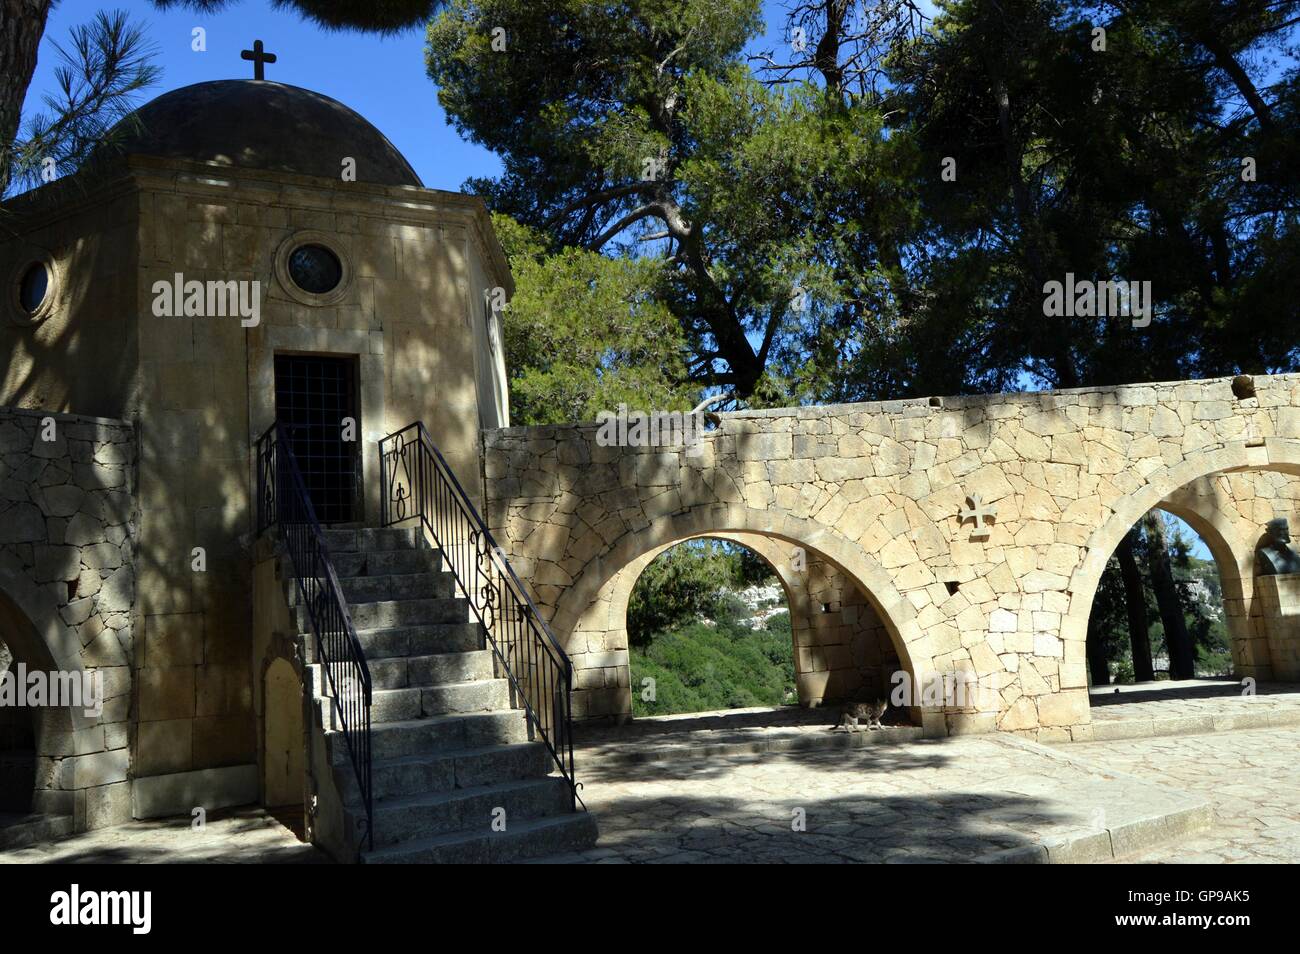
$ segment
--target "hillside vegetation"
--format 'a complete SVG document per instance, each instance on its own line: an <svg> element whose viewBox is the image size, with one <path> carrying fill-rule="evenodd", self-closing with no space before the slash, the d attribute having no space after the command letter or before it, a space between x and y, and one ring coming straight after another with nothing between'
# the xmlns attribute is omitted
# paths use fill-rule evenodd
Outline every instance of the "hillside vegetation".
<svg viewBox="0 0 1300 954"><path fill-rule="evenodd" d="M770 567L748 550L729 543L709 540L684 543L665 552L644 571L631 596L628 615L634 717L783 704L794 700L794 660L789 612L775 614L754 630L750 620L756 609L739 598L743 588L775 582Z"/></svg>

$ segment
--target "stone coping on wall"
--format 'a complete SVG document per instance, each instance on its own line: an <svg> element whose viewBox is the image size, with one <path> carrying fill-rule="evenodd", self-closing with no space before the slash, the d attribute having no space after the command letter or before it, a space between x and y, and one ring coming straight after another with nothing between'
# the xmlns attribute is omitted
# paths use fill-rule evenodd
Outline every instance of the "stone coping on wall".
<svg viewBox="0 0 1300 954"><path fill-rule="evenodd" d="M1300 383L1300 374L1255 375L1256 398L1236 399L1231 390L1232 377L1151 382L1041 391L1001 392L996 394L912 398L895 400L741 410L715 413L721 421L769 420L782 418L813 419L830 414L904 414L939 413L972 410L987 411L1000 404L1013 404L1021 406L1067 407L1081 402L1091 407L1109 404L1140 406L1154 405L1156 392L1162 389L1203 388L1221 385L1225 388L1224 401L1257 400L1260 407L1283 406L1290 401L1285 388ZM525 425L483 430L485 443L490 448L503 439L526 437L545 438L599 427L598 422L591 421L574 424L546 425ZM628 412L653 410L632 407ZM1078 400L1094 395L1097 401Z"/></svg>
<svg viewBox="0 0 1300 954"><path fill-rule="evenodd" d="M0 406L0 415L10 415L43 419L47 417L52 418L57 422L76 424L87 424L99 426L130 429L134 426L130 421L119 419L100 417L64 412L8 406Z"/></svg>

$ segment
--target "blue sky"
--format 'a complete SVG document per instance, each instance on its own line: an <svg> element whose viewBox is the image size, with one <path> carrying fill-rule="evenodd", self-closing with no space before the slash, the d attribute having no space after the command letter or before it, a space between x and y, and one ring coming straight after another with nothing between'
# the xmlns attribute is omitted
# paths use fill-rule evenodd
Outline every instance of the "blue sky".
<svg viewBox="0 0 1300 954"><path fill-rule="evenodd" d="M266 67L266 78L319 91L350 106L379 128L409 160L428 188L458 190L468 176L496 175L501 166L493 153L462 140L446 121L434 85L425 73L423 27L390 38L351 32L325 32L291 12L274 10L268 0L233 0L227 11L203 16L187 10L158 11L149 0L62 0L51 14L23 114L40 109L44 93L55 91L54 71L58 58L51 41L64 42L71 27L90 20L98 10L125 10L146 26L158 53L155 63L163 69L160 83L141 98L141 102L166 91L194 83L217 79L252 78L252 64L239 57L258 38L279 61ZM207 31L207 52L191 51L191 31L198 25ZM779 32L784 22L776 3L768 3L769 21Z"/></svg>
<svg viewBox="0 0 1300 954"><path fill-rule="evenodd" d="M404 153L428 187L456 190L469 175L493 175L501 168L492 153L459 139L437 102L436 89L425 73L423 57L424 32L421 27L393 37L324 31L289 12L273 10L268 0L239 0L222 13L202 15L186 10L159 12L149 0L109 0L101 5L90 0L63 0L51 15L27 100L27 109L40 108L42 94L56 88L53 79L57 58L50 41L63 42L72 26L90 20L99 9L128 11L136 21L145 24L158 53L155 63L162 68L162 79L141 101L178 87L208 80L252 77L252 64L239 57L259 37L279 61L266 67L267 79L313 89L346 103L378 127ZM191 31L198 25L207 31L207 52L191 51Z"/></svg>

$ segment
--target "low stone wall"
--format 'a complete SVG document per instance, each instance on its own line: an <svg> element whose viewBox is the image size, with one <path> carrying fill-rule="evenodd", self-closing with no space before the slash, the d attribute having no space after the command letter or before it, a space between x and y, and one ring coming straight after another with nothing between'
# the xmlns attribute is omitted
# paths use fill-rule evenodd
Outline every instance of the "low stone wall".
<svg viewBox="0 0 1300 954"><path fill-rule="evenodd" d="M121 421L5 408L0 410L0 631L15 660L28 670L102 677L102 711L94 716L82 706L44 707L35 711L37 771L33 810L73 815L76 829L100 827L130 821L131 725L135 547L138 519L135 492L136 439L131 425Z"/></svg>

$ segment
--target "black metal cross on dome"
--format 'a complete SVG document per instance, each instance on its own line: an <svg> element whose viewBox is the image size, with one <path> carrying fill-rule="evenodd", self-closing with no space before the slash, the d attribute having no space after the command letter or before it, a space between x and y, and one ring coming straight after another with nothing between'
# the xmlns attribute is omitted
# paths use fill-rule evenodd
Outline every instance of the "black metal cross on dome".
<svg viewBox="0 0 1300 954"><path fill-rule="evenodd" d="M275 63L277 59L276 55L264 52L263 42L259 39L254 42L252 50L241 50L241 59L250 60L254 62L254 80L264 80L264 63Z"/></svg>

